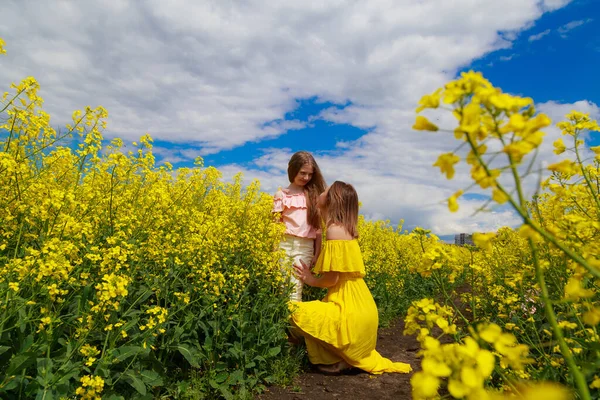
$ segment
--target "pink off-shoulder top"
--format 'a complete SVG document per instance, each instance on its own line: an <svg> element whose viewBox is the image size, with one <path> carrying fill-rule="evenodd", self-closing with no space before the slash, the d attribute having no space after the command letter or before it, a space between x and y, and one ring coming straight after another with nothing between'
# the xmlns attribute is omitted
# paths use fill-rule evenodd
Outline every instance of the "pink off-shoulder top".
<svg viewBox="0 0 600 400"><path fill-rule="evenodd" d="M286 234L303 238L315 239L317 235L316 229L309 224L307 220L307 200L304 192L290 194L287 189L279 189L274 197L274 201L273 212L280 212L282 221L286 227Z"/></svg>

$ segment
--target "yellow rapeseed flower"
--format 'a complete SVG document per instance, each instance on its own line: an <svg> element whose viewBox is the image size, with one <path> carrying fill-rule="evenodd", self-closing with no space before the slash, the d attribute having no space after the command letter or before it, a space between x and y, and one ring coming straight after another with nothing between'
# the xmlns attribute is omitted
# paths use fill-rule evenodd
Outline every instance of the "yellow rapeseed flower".
<svg viewBox="0 0 600 400"><path fill-rule="evenodd" d="M452 179L455 173L454 169L454 165L460 161L460 157L457 156L453 153L446 153L439 156L437 160L432 166L437 166L440 168L441 172L446 174L447 179Z"/></svg>
<svg viewBox="0 0 600 400"><path fill-rule="evenodd" d="M503 204L507 202L509 198L505 193L498 188L494 188L492 192L492 199L499 204Z"/></svg>
<svg viewBox="0 0 600 400"><path fill-rule="evenodd" d="M562 139L563 138L558 138L557 140L553 142L554 149L554 153L557 155L562 154L566 149L566 147Z"/></svg>
<svg viewBox="0 0 600 400"><path fill-rule="evenodd" d="M436 125L432 123L425 117L421 116L417 116L416 121L412 128L415 130L434 131L438 131L439 129Z"/></svg>
<svg viewBox="0 0 600 400"><path fill-rule="evenodd" d="M491 252L493 248L491 240L495 238L497 233L491 232L488 233L474 233L472 237L474 244L479 247L489 252Z"/></svg>
<svg viewBox="0 0 600 400"><path fill-rule="evenodd" d="M419 102L419 106L416 110L417 113L423 110L423 109L430 108L434 109L438 107L439 107L441 89L437 89L433 94L429 95L425 95L421 98Z"/></svg>
<svg viewBox="0 0 600 400"><path fill-rule="evenodd" d="M594 290L582 288L581 279L573 276L568 281L564 289L564 298L568 300L578 300L582 298L589 298L594 296L595 294Z"/></svg>
<svg viewBox="0 0 600 400"><path fill-rule="evenodd" d="M463 194L463 190L459 190L453 194L449 199L448 197L448 207L451 212L457 212L459 208L457 200L458 196L459 197Z"/></svg>
<svg viewBox="0 0 600 400"><path fill-rule="evenodd" d="M554 172L558 172L563 173L567 175L571 175L578 174L580 171L578 164L570 160L565 159L559 162L549 165L547 169Z"/></svg>
<svg viewBox="0 0 600 400"><path fill-rule="evenodd" d="M432 398L437 395L437 393L440 383L440 379L435 376L426 373L422 371L418 371L411 378L411 384L413 392L413 399L421 399Z"/></svg>
<svg viewBox="0 0 600 400"><path fill-rule="evenodd" d="M548 400L572 400L573 397L569 390L560 384L553 382L539 382L519 389L520 394L519 399L526 400L537 400L541 399Z"/></svg>
<svg viewBox="0 0 600 400"><path fill-rule="evenodd" d="M523 224L519 229L519 235L524 238L526 239L530 239L534 242L538 243L542 241L543 239L541 235L533 228L528 224Z"/></svg>
<svg viewBox="0 0 600 400"><path fill-rule="evenodd" d="M585 324L592 326L598 325L600 322L600 307L592 307L592 308L584 313L582 319Z"/></svg>

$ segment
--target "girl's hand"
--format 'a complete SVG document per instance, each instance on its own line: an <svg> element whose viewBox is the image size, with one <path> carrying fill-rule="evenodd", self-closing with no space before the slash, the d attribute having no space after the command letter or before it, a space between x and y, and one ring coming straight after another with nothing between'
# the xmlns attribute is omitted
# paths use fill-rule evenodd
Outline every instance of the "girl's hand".
<svg viewBox="0 0 600 400"><path fill-rule="evenodd" d="M302 260L298 260L300 261L300 265L296 263L295 262L293 266L294 268L294 272L296 276L300 281L305 282L309 279L312 274L309 266L305 264Z"/></svg>

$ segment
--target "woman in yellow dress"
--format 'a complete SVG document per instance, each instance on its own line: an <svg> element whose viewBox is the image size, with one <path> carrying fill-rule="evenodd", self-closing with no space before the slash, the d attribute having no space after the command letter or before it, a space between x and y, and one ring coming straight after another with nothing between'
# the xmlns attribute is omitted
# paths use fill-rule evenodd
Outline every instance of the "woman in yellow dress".
<svg viewBox="0 0 600 400"><path fill-rule="evenodd" d="M407 363L395 362L383 357L375 350L377 338L378 322L378 311L373 298L364 280L365 270L357 238L358 206L358 196L353 186L337 180L324 192L320 195L317 202L327 226L325 243L313 272L321 275L317 278L304 262L294 266L296 274L300 280L309 285L328 289L327 295L320 301L301 302L291 302L293 334L304 336L310 361L325 373L338 373L347 368L354 367L373 374L380 374L384 372L409 373L412 367Z"/></svg>

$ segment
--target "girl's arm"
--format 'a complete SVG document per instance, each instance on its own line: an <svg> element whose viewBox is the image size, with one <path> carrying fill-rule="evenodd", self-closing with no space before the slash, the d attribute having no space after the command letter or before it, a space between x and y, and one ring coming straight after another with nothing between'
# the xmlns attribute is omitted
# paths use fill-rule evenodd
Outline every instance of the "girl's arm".
<svg viewBox="0 0 600 400"><path fill-rule="evenodd" d="M339 277L339 272L326 272L319 277L315 277L310 270L310 267L300 260L301 265L294 264L294 271L299 280L310 286L324 288L328 288L333 286L338 283Z"/></svg>

